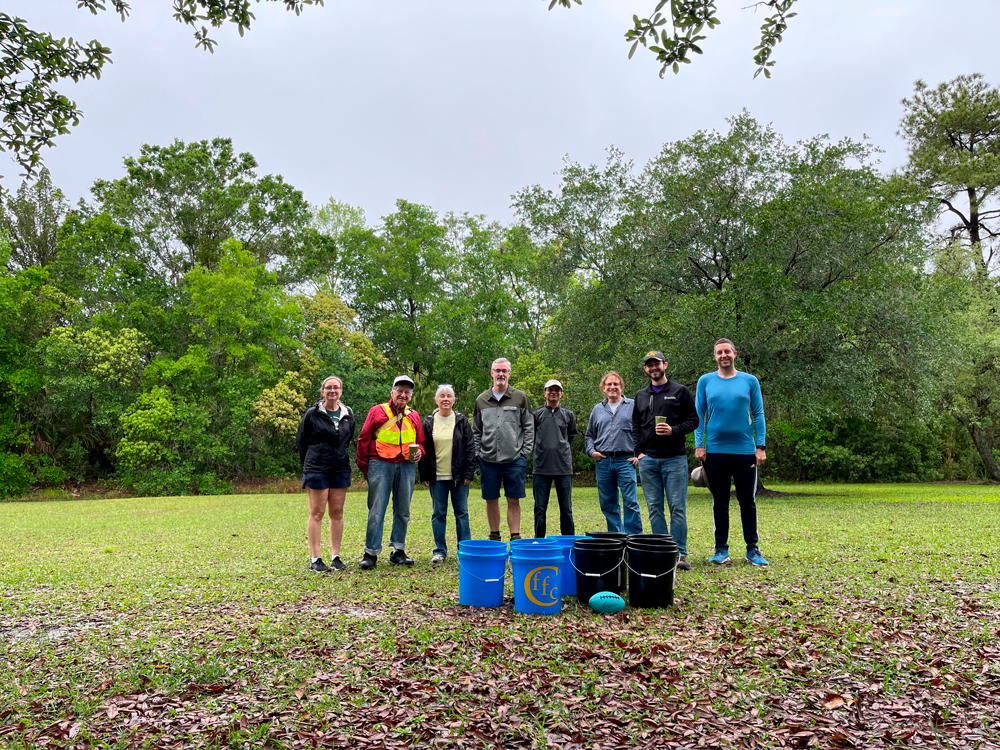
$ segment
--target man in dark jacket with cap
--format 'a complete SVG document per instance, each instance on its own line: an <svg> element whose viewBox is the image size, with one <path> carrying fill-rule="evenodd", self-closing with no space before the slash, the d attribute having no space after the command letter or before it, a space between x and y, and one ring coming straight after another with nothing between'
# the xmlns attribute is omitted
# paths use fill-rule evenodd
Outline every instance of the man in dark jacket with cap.
<svg viewBox="0 0 1000 750"><path fill-rule="evenodd" d="M636 393L633 414L633 438L643 492L647 504L652 534L671 534L679 549L678 569L689 570L691 565L687 562L687 536L686 501L688 477L688 465L685 436L697 428L699 421L693 397L686 386L668 380L666 376L667 361L660 351L649 351L644 358L644 370L650 378L650 384ZM671 513L668 527L664 510L664 497Z"/></svg>
<svg viewBox="0 0 1000 750"><path fill-rule="evenodd" d="M536 538L544 538L546 534L546 517L552 484L555 484L560 514L560 533L564 535L575 535L571 501L573 471L572 466L571 445L577 434L576 418L572 411L560 405L563 389L559 380L551 379L545 383L544 389L546 404L533 411L534 425L533 471L534 529Z"/></svg>

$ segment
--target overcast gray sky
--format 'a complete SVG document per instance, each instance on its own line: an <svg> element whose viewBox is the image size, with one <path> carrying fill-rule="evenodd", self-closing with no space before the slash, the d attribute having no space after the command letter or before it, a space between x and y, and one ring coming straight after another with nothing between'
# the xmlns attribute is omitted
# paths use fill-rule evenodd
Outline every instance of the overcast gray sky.
<svg viewBox="0 0 1000 750"><path fill-rule="evenodd" d="M112 12L93 16L70 0L4 0L4 10L54 34L100 40L112 48L114 62L100 79L64 87L85 112L81 124L43 155L55 181L75 202L97 178L121 177L123 156L138 154L140 145L226 136L258 159L261 173L279 173L315 204L332 197L364 208L370 222L391 211L397 197L424 203L438 211L482 213L505 222L511 217L510 194L532 183L554 186L563 156L582 162L603 162L605 148L615 144L639 165L657 153L664 142L685 138L700 129L726 129L725 119L745 108L793 141L828 132L832 138L868 136L885 151L882 162L888 170L905 162L905 148L896 134L903 99L919 77L933 84L977 71L1000 85L1000 62L994 33L1000 25L1000 3L990 0L803 0L777 53L773 79L753 78L752 52L763 15L745 8L751 0L719 0L721 24L703 44L705 53L679 74L660 79L654 57L640 49L630 62L623 36L633 13L648 15L656 0L584 0L583 6L547 11L548 0L331 0L296 17L273 2L255 6L257 21L242 40L232 27L214 31L219 45L214 55L194 48L192 30L172 20L169 0L133 0L132 16L123 24ZM19 185L17 165L0 155L7 187Z"/></svg>

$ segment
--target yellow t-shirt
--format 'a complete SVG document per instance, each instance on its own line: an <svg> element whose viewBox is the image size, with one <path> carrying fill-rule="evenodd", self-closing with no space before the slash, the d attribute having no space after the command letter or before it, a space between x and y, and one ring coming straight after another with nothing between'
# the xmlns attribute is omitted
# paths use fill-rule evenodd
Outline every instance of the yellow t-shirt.
<svg viewBox="0 0 1000 750"><path fill-rule="evenodd" d="M450 480L452 471L453 437L455 425L455 413L446 418L435 412L434 417L433 436L436 459L436 477L438 481Z"/></svg>

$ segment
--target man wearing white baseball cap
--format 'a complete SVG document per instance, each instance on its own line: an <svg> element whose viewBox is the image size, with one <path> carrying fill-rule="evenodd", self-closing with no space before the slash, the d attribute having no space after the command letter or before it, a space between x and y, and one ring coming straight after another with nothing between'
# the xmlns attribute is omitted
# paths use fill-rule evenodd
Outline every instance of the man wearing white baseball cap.
<svg viewBox="0 0 1000 750"><path fill-rule="evenodd" d="M546 516L552 485L555 484L560 516L560 533L564 535L575 535L575 528L572 512L572 482L573 474L571 445L577 434L577 426L574 412L560 405L564 387L559 380L551 379L544 384L545 404L533 411L535 435L533 453L534 534L536 538L544 538L546 534Z"/></svg>
<svg viewBox="0 0 1000 750"><path fill-rule="evenodd" d="M381 552L385 518L390 497L393 504L393 520L390 541L393 551L389 558L390 564L412 566L415 562L405 553L405 541L410 515L410 504L416 476L416 463L423 455L425 438L419 414L407 405L412 397L414 381L404 374L394 378L390 401L371 407L358 440L356 455L357 464L368 483L368 516L364 555L358 567L364 571L376 567L377 556Z"/></svg>

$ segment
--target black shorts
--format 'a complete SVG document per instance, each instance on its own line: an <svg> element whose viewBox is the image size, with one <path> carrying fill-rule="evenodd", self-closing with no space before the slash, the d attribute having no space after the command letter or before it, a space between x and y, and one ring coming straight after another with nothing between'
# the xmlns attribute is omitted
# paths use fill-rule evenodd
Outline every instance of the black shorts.
<svg viewBox="0 0 1000 750"><path fill-rule="evenodd" d="M302 487L316 490L337 489L348 488L351 484L351 472L349 468L342 469L326 473L307 473L303 475L302 483Z"/></svg>

